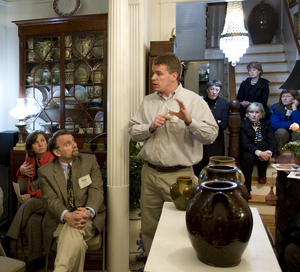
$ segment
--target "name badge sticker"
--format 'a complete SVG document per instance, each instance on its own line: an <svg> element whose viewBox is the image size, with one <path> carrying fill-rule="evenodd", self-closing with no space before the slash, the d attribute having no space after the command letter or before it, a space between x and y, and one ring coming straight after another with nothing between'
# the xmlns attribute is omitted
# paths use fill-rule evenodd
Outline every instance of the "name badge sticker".
<svg viewBox="0 0 300 272"><path fill-rule="evenodd" d="M170 117L170 122L169 120L166 122L178 123L178 117L172 114L168 113L167 116Z"/></svg>
<svg viewBox="0 0 300 272"><path fill-rule="evenodd" d="M91 178L89 174L86 175L81 177L80 177L78 181L80 188L81 189L82 189L90 185L91 183L92 185L92 181Z"/></svg>

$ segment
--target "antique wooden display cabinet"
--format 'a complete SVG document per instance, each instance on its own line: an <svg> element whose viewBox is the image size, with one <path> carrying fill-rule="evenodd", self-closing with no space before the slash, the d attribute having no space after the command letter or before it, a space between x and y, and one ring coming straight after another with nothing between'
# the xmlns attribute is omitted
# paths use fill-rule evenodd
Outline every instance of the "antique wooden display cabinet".
<svg viewBox="0 0 300 272"><path fill-rule="evenodd" d="M101 140L100 151L102 151L106 140L106 104L107 82L107 14L99 14L97 15L79 16L67 18L58 18L18 21L13 22L18 26L18 31L20 47L20 97L34 97L36 107L38 107L38 114L27 118L26 130L29 134L33 130L41 129L51 134L62 127L73 133L80 149L84 148L84 143L97 136L104 133L94 141L95 145ZM90 151L89 145L85 145L86 150Z"/></svg>

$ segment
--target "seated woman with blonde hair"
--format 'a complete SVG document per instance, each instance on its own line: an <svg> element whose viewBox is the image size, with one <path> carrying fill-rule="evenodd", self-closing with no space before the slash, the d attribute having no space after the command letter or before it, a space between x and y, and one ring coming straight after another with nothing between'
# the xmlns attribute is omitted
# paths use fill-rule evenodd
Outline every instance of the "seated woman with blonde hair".
<svg viewBox="0 0 300 272"><path fill-rule="evenodd" d="M241 169L245 177L246 185L248 192L248 198L251 199L251 180L253 169L254 164L257 164L258 176L258 183L266 183L266 172L269 160L273 155L276 150L276 144L274 135L269 120L266 119L263 105L261 103L253 102L248 107L246 113L246 117L243 121L242 119L240 135L241 155L240 157Z"/></svg>

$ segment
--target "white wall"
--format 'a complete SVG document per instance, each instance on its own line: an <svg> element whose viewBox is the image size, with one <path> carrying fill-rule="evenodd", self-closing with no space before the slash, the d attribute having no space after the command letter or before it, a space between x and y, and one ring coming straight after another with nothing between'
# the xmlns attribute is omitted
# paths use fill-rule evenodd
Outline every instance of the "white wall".
<svg viewBox="0 0 300 272"><path fill-rule="evenodd" d="M6 115L9 110L8 104L7 101L8 101L10 96L11 96L10 92L8 92L7 88L9 84L8 85L7 78L7 62L8 64L7 57L7 4L4 2L0 1L0 131L3 131L8 129L8 121L6 117L8 115Z"/></svg>
<svg viewBox="0 0 300 272"><path fill-rule="evenodd" d="M56 18L58 17L52 8L52 0L20 0L7 3L0 1L0 57L1 61L0 68L0 107L1 111L0 118L0 131L9 130L16 130L15 124L16 120L9 115L9 111L16 106L16 100L19 96L19 39L17 26L11 21L47 18ZM104 13L108 13L108 0L84 0L81 7L75 16L78 15L82 15Z"/></svg>

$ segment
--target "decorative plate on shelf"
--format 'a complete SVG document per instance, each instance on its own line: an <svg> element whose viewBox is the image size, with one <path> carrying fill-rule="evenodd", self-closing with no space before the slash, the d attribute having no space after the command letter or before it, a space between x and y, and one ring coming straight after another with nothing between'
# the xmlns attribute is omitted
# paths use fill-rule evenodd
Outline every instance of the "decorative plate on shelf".
<svg viewBox="0 0 300 272"><path fill-rule="evenodd" d="M28 118L25 122L27 123L26 128L25 126L27 132L30 133L34 131L35 130L40 130L45 131L45 128L42 128L41 124L44 124L45 122L44 120L38 117L37 118L35 117L32 117Z"/></svg>
<svg viewBox="0 0 300 272"><path fill-rule="evenodd" d="M85 58L89 59L89 58L93 57L93 53L91 51L94 42L92 36L82 36L84 37L77 38L74 45L73 52L75 56L81 59L85 57Z"/></svg>
<svg viewBox="0 0 300 272"><path fill-rule="evenodd" d="M81 0L53 0L52 5L52 7L56 14L61 17L69 17L74 15L78 11L81 6Z"/></svg>
<svg viewBox="0 0 300 272"><path fill-rule="evenodd" d="M95 116L94 120L99 122L103 121L102 122L104 121L103 112L104 111L98 111Z"/></svg>
<svg viewBox="0 0 300 272"><path fill-rule="evenodd" d="M28 98L35 98L38 103L39 101L40 105L43 101L44 103L47 98L47 96L46 94L46 98L45 98L43 93L38 88L30 87L31 88L27 88L25 92L25 97Z"/></svg>
<svg viewBox="0 0 300 272"><path fill-rule="evenodd" d="M56 104L60 104L60 86L54 86L52 90L53 92L53 100ZM67 89L65 89L65 96L67 96L69 94Z"/></svg>
<svg viewBox="0 0 300 272"><path fill-rule="evenodd" d="M104 35L100 34L95 37L95 42L93 46L92 53L96 58L103 58L103 36Z"/></svg>
<svg viewBox="0 0 300 272"><path fill-rule="evenodd" d="M85 87L80 85L75 85L75 95L74 92L74 87L73 87L69 90L69 94L72 95L74 94L75 98L81 103L86 103L88 98L88 93Z"/></svg>

